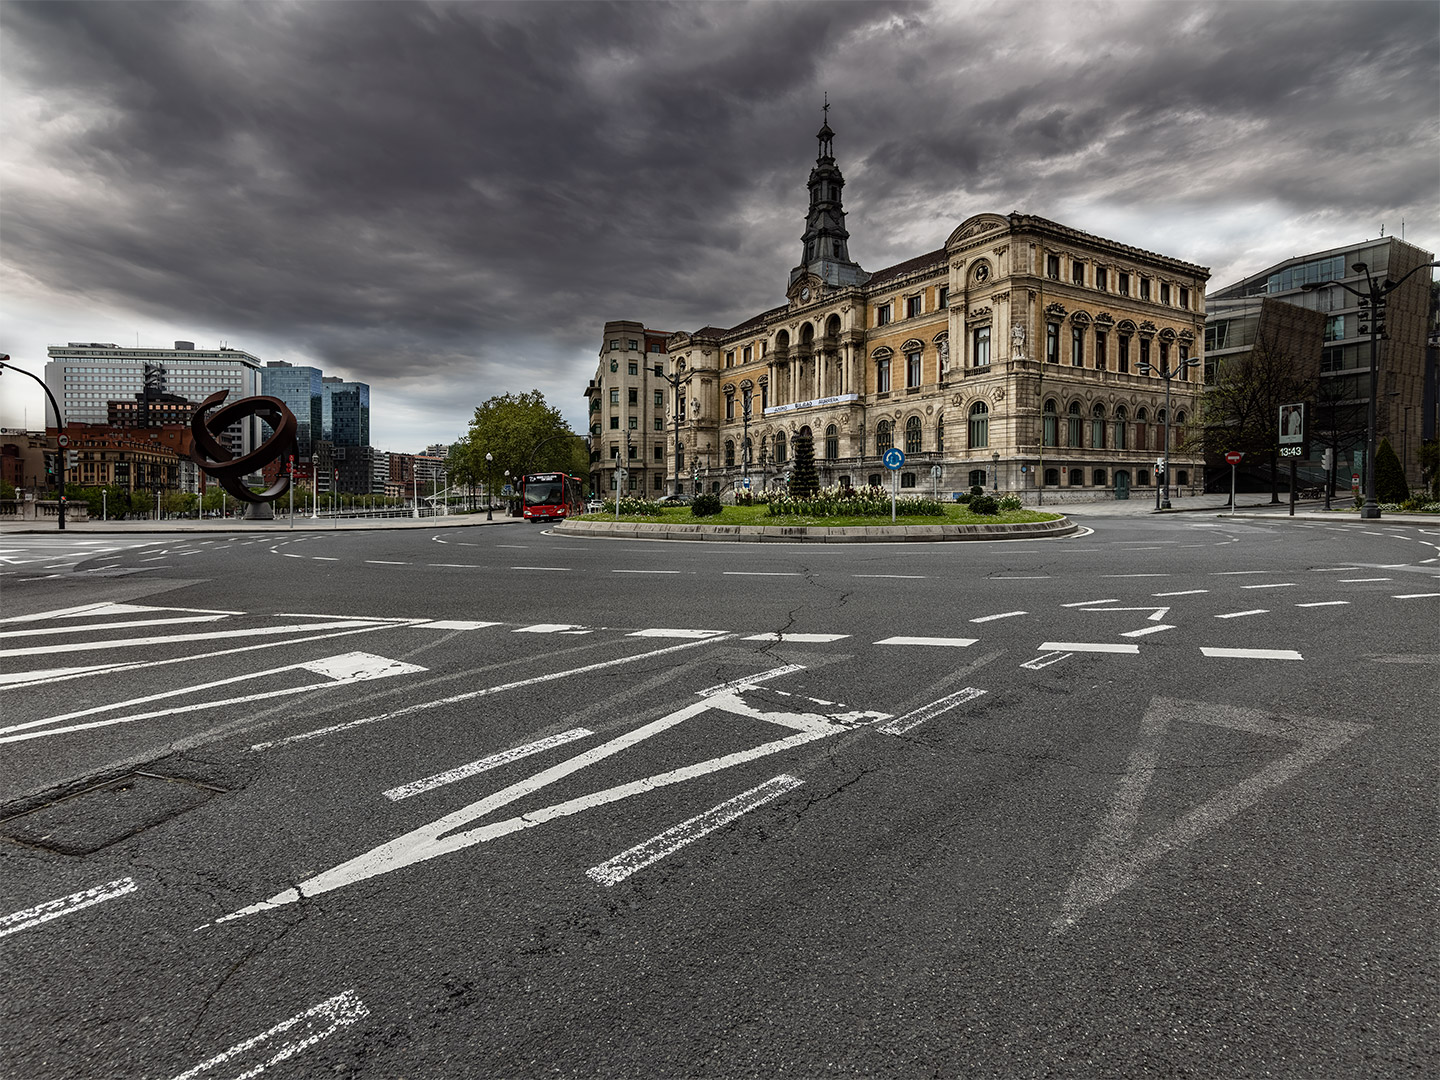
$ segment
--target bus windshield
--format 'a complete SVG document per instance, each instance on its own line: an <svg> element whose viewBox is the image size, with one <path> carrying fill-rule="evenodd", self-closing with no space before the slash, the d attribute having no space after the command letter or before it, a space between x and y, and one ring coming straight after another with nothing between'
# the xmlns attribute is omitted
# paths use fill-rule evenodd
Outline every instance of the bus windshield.
<svg viewBox="0 0 1440 1080"><path fill-rule="evenodd" d="M524 486L524 501L526 506L548 506L565 503L562 493L562 482L558 479L532 479Z"/></svg>

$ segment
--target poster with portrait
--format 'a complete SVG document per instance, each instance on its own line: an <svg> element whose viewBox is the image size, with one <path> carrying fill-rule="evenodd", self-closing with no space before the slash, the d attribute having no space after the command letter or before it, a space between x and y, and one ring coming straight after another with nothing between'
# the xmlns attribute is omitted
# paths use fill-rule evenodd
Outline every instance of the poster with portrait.
<svg viewBox="0 0 1440 1080"><path fill-rule="evenodd" d="M1280 405L1279 413L1279 424L1278 443L1281 458L1308 459L1309 453L1308 426L1308 408L1305 402Z"/></svg>

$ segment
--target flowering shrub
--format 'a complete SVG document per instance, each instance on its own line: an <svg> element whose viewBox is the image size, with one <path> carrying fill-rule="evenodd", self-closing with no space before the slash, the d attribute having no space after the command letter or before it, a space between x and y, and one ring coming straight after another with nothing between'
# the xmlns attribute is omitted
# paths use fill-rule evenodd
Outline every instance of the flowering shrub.
<svg viewBox="0 0 1440 1080"><path fill-rule="evenodd" d="M663 508L656 502L642 498L630 496L620 498L619 513L623 516L660 516L663 512ZM605 500L601 512L613 516L616 512L615 500L611 498Z"/></svg>
<svg viewBox="0 0 1440 1080"><path fill-rule="evenodd" d="M767 511L773 516L799 516L822 517L851 516L889 516L891 509L891 494L882 487L829 487L807 498L798 498L782 492L771 492ZM945 514L944 506L940 501L919 495L907 495L899 498L894 505L898 515L939 517Z"/></svg>
<svg viewBox="0 0 1440 1080"><path fill-rule="evenodd" d="M1000 512L1017 511L1023 507L1020 498L1015 495L1005 495L998 500L998 508Z"/></svg>

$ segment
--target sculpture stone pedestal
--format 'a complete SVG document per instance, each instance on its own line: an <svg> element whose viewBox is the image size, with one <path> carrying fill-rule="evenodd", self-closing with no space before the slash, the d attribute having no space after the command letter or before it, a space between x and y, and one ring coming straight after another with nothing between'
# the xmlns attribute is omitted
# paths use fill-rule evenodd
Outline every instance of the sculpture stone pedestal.
<svg viewBox="0 0 1440 1080"><path fill-rule="evenodd" d="M262 503L248 503L242 520L253 521L273 521L275 517L272 505L267 502Z"/></svg>

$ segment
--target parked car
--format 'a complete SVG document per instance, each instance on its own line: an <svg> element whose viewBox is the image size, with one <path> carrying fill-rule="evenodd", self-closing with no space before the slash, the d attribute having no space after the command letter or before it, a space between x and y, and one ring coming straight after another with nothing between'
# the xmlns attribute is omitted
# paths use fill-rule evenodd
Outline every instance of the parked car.
<svg viewBox="0 0 1440 1080"><path fill-rule="evenodd" d="M657 504L664 506L687 506L692 504L695 496L681 493L679 494L668 494L663 496L656 500Z"/></svg>

